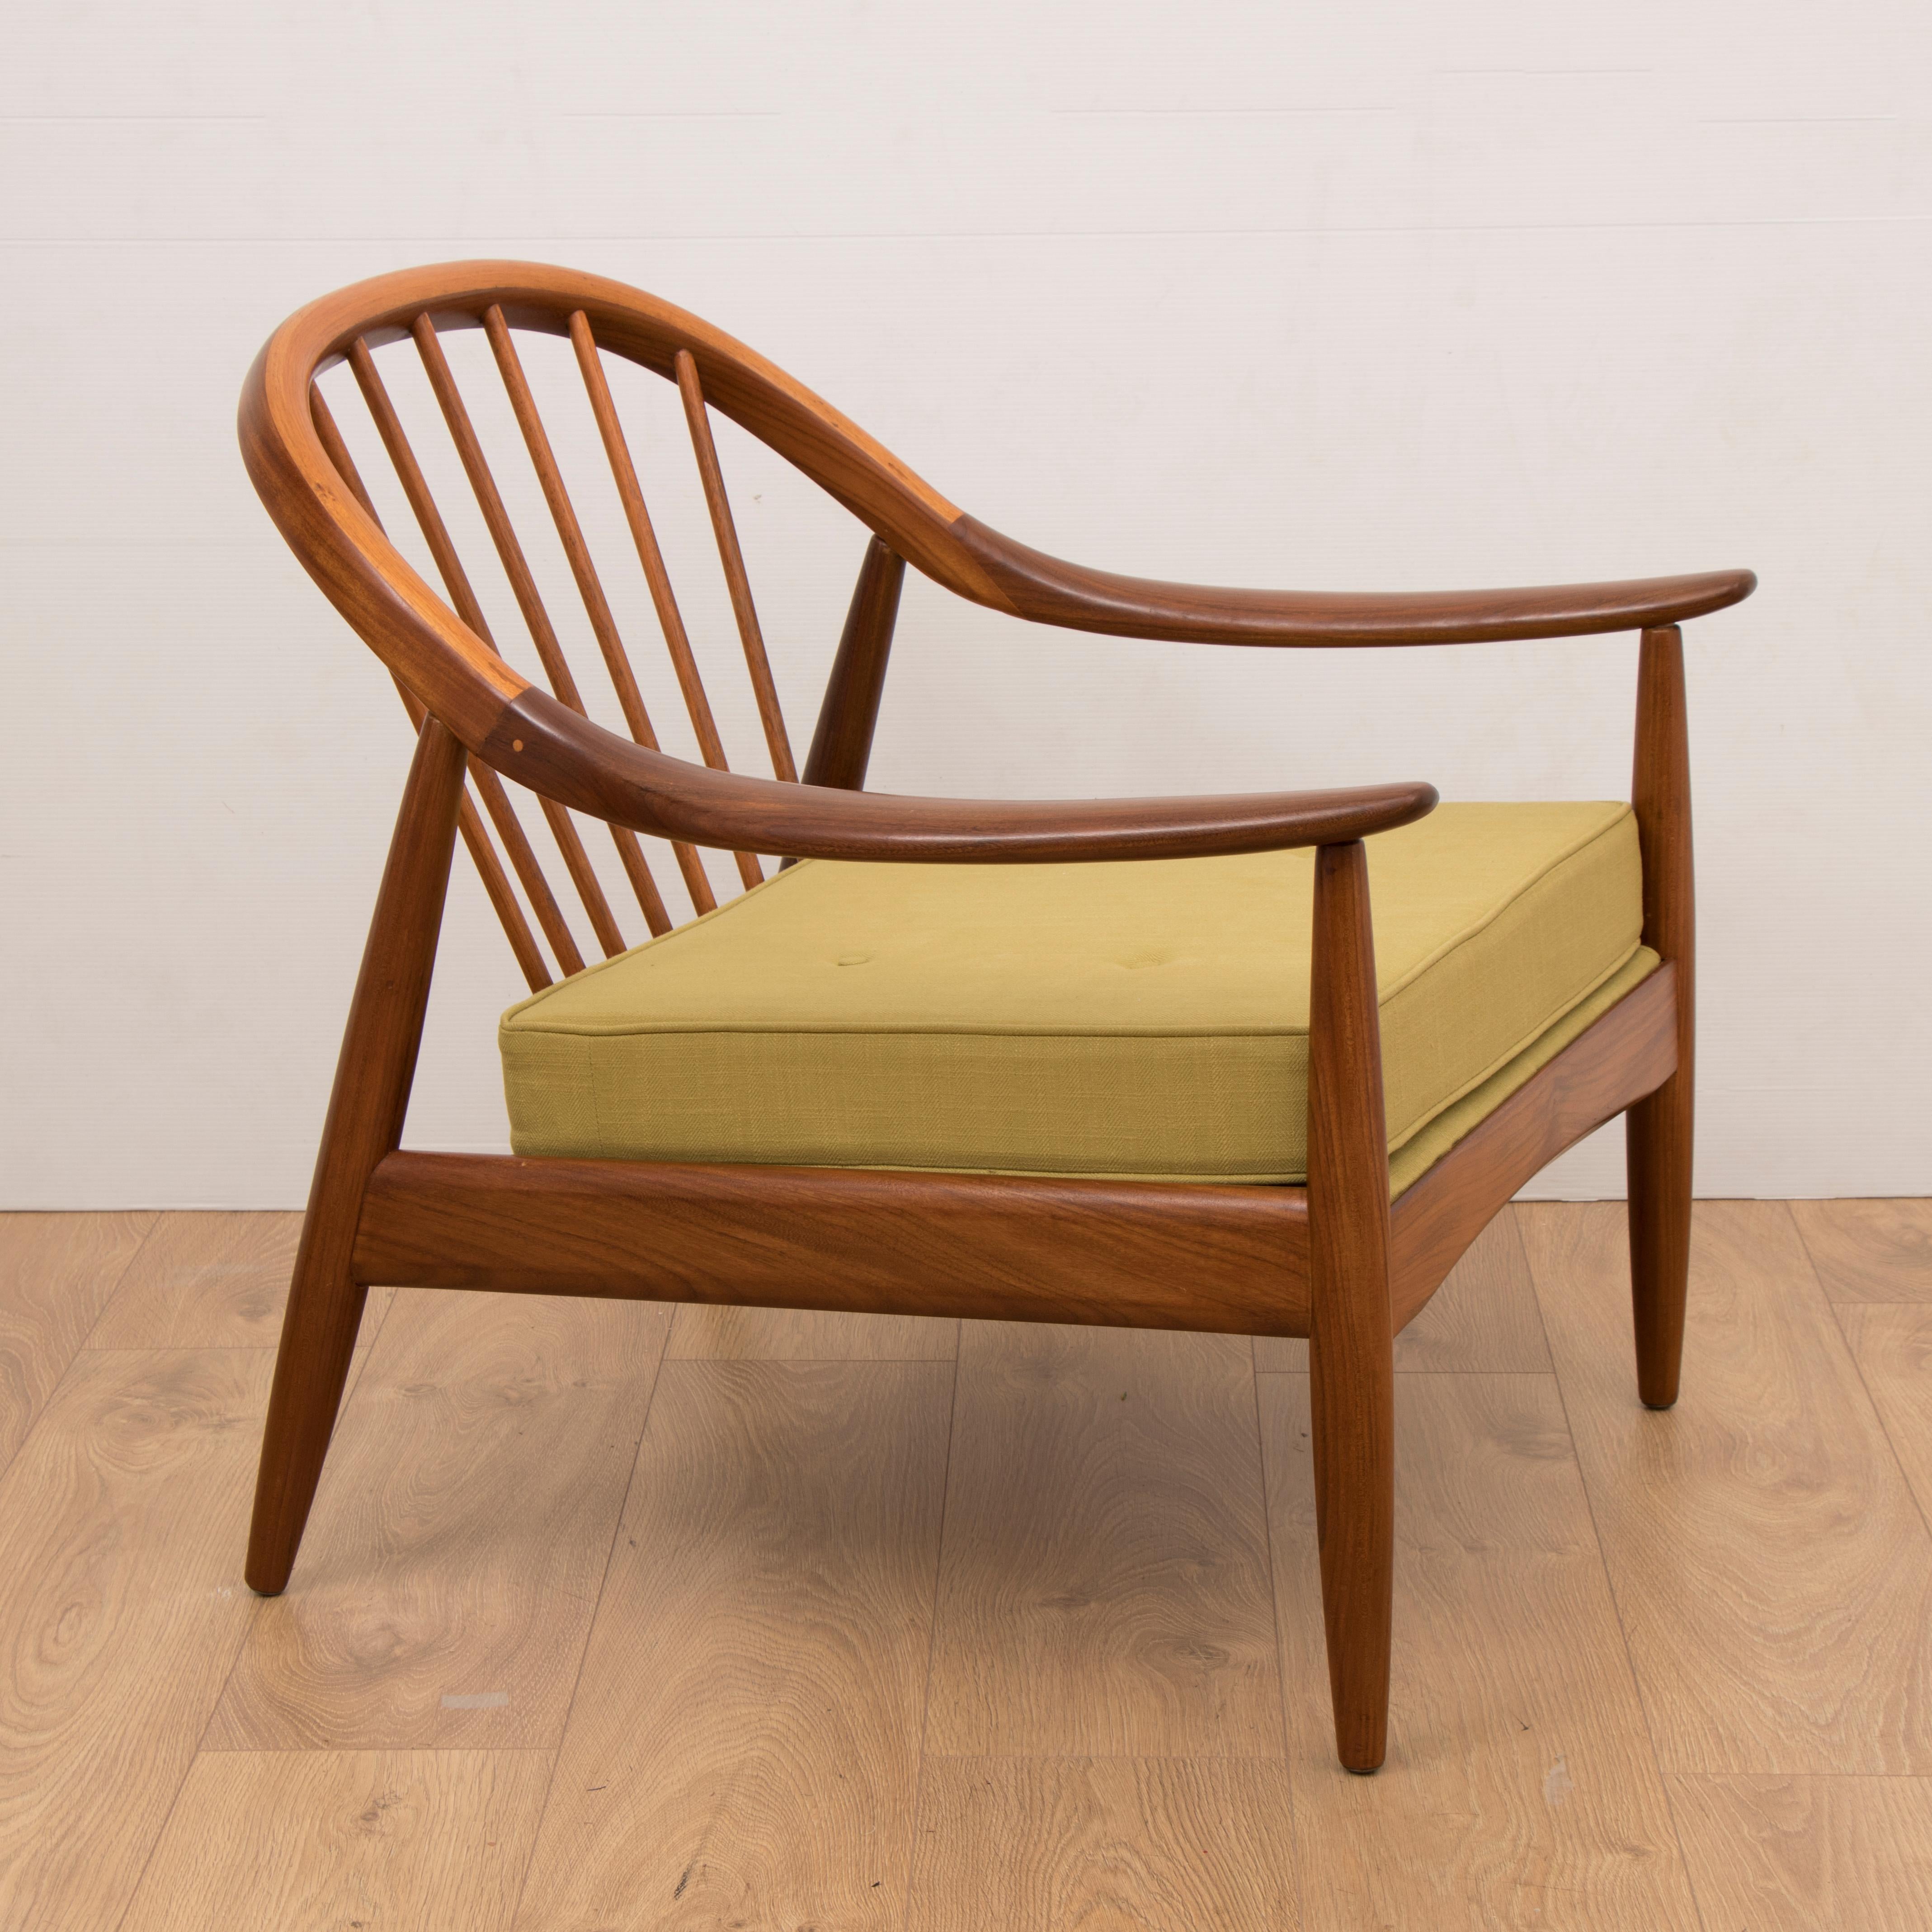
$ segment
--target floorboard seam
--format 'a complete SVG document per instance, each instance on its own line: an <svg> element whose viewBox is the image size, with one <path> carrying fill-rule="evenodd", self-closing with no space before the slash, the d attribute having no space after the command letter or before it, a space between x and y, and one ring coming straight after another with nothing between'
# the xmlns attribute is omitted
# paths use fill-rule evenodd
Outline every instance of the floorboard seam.
<svg viewBox="0 0 1932 1932"><path fill-rule="evenodd" d="M1932 1516L1905 1465L1898 1445L1893 1440L1883 1412L1865 1376L1864 1365L1844 1328L1838 1312L1840 1304L1828 1301L1833 1324L1846 1347L1846 1353L1877 1425L1880 1433L1893 1459L1901 1481L1929 1537L1932 1537ZM1923 1304L1863 1304L1844 1305L1864 1307L1894 1306L1922 1307ZM1808 1264L1811 1261L1807 1250Z"/></svg>
<svg viewBox="0 0 1932 1932"><path fill-rule="evenodd" d="M1609 1592L1630 1678L1636 1694L1654 1770L1664 1796L1674 1844L1700 1924L1708 1932L1708 1924L1678 1826L1642 1682L1632 1654L1622 1606L1598 1522L1594 1498L1576 1442L1556 1352L1552 1349L1552 1372L1575 1468L1606 1589ZM1539 1320L1548 1333L1541 1306L1545 1287L1532 1263L1529 1272L1537 1297Z"/></svg>
<svg viewBox="0 0 1932 1932"><path fill-rule="evenodd" d="M156 1212L124 1264L116 1274L94 1322L72 1350L40 1405L40 1408L10 1455L0 1460L0 1477L3 1477L26 1446L82 1353L88 1352L88 1342L107 1312L130 1270L152 1238L164 1216Z"/></svg>
<svg viewBox="0 0 1932 1932"><path fill-rule="evenodd" d="M554 1788L556 1773L562 1758L569 1726L618 1543L621 1537L641 1456L643 1437L646 1432L676 1319L675 1310L667 1324L652 1372L651 1387L634 1443L632 1466L620 1505L614 1516L610 1540L596 1599L586 1624L572 1690L554 1744L550 1772L536 1815L536 1822L525 1852L514 1900L507 1924L512 1932L520 1918L529 1876Z"/></svg>
<svg viewBox="0 0 1932 1932"><path fill-rule="evenodd" d="M928 1658L922 1702L921 1732L904 1890L899 1922L903 1931L909 1928L928 1751L931 1682L935 1654L946 1516L950 1497L950 1468L956 1433L961 1356L963 1351L963 1319L956 1324L952 1377L949 1399L948 1436L942 1477L940 1521L936 1544L929 1622Z"/></svg>
<svg viewBox="0 0 1932 1932"><path fill-rule="evenodd" d="M226 1696L236 1671L254 1634L254 1625L260 1618L261 1600L258 1598L250 1606L248 1626L236 1648L228 1672L224 1674L220 1686L210 1702L194 1751L189 1755L166 1814L148 1845L143 1862L126 1902L115 1922L116 1929L124 1924L178 1805L179 1798L200 1757L208 1731ZM140 1352L154 1355L176 1352L166 1350Z"/></svg>
<svg viewBox="0 0 1932 1932"><path fill-rule="evenodd" d="M132 1270L169 1216L165 1211L157 1211L125 1264L117 1274L94 1320L81 1340L75 1352L76 1355L91 1348L93 1337L110 1311Z"/></svg>
<svg viewBox="0 0 1932 1932"><path fill-rule="evenodd" d="M200 1755L199 1749L186 1761L168 1809L150 1841L140 1869L114 1922L116 1932L124 1925L139 1894L155 1856L175 1814L181 1795Z"/></svg>
<svg viewBox="0 0 1932 1932"><path fill-rule="evenodd" d="M1287 1672L1280 1597L1280 1583L1273 1544L1272 1504L1264 1432L1260 1407L1259 1388L1261 1373L1255 1363L1250 1347L1251 1397L1255 1421L1255 1439L1263 1508L1262 1518L1277 1675L1277 1710L1281 1726L1282 1774L1288 1802L1289 1863L1294 1891L1294 1920L1298 1928L1306 1928L1307 1919L1299 1855L1296 1792L1287 1708Z"/></svg>

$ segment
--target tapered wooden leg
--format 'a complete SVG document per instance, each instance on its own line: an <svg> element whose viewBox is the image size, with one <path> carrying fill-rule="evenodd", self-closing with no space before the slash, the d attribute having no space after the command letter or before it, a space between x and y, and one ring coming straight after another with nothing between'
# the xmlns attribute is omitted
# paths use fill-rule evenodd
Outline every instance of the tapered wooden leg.
<svg viewBox="0 0 1932 1932"><path fill-rule="evenodd" d="M272 1596L286 1586L312 1502L344 1388L367 1290L351 1278L350 1258L367 1181L377 1161L398 1144L416 1062L453 850L466 755L460 742L432 718L422 728L350 1010L296 1262L268 1410L245 1574L252 1589Z"/></svg>
<svg viewBox="0 0 1932 1932"><path fill-rule="evenodd" d="M1360 842L1323 848L1317 853L1310 1034L1308 1194L1311 1271L1310 1364L1313 1460L1327 1648L1338 1754L1346 1768L1360 1774L1375 1771L1385 1757L1390 1653L1394 1538L1394 1332L1390 1278L1390 1219L1376 977L1365 851Z"/></svg>
<svg viewBox="0 0 1932 1932"><path fill-rule="evenodd" d="M1676 968L1677 1070L1660 1089L1628 1111L1626 1122L1628 1216L1638 1381L1642 1401L1654 1409L1671 1407L1678 1394L1690 1251L1694 1085L1694 904L1689 763L1681 634L1675 626L1645 632L1641 647L1633 796L1643 862L1644 941Z"/></svg>

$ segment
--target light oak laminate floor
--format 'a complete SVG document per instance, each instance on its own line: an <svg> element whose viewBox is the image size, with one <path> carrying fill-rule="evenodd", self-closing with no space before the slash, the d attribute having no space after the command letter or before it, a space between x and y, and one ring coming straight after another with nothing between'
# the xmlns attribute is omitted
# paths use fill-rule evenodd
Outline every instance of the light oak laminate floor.
<svg viewBox="0 0 1932 1932"><path fill-rule="evenodd" d="M1635 1400L1621 1208L1546 1204L1506 1210L1399 1346L1396 1606L1390 1760L1373 1780L1342 1774L1330 1751L1301 1346L1203 1336L422 1293L373 1293L322 1491L288 1593L260 1602L240 1580L248 1495L296 1217L257 1214L0 1215L0 1927L104 1932L262 1926L427 1932L1379 1932L1385 1928L1892 1932L1932 1921L1932 1202L1700 1203L1683 1401L1660 1416Z"/></svg>

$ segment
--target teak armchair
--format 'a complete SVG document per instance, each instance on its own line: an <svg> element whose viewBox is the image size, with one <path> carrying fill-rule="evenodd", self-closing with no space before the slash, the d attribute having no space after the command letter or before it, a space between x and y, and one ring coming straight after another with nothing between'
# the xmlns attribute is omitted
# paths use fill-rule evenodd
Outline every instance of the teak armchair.
<svg viewBox="0 0 1932 1932"><path fill-rule="evenodd" d="M957 510L855 427L768 362L696 317L626 286L544 266L482 261L392 274L318 300L277 330L247 379L239 431L249 476L296 556L395 678L418 736L350 1015L292 1279L262 1450L246 1575L266 1594L286 1586L320 1474L369 1283L1171 1328L1309 1338L1322 1586L1338 1754L1351 1771L1372 1771L1385 1754L1393 1551L1393 1343L1489 1220L1544 1163L1618 1112L1625 1112L1639 1393L1657 1408L1677 1396L1688 1256L1692 1114L1693 872L1680 622L1742 599L1755 583L1748 571L1543 590L1360 596L1188 587L1082 569L1016 544ZM614 967L590 972L503 782L532 793L601 948L622 967L678 956L627 944L571 813L604 820L652 934L674 927L638 834L668 842L694 912L717 903L699 848L728 852L748 887L766 878L758 856L986 868L1084 862L1205 861L1314 848L1307 972L1305 1185L1182 1174L1033 1172L873 1155L858 1161L454 1156L400 1146L456 838L463 836L534 994L619 987ZM906 562L960 596L1036 622L1130 637L1264 647L1441 644L1641 632L1625 974L1570 1036L1475 1092L1452 1141L1393 1189L1366 840L1422 820L1438 802L1427 784L1222 796L1036 802L883 796L862 790ZM788 460L872 530L802 776L796 774L710 424L716 409ZM679 391L775 778L729 771L610 386L607 356L653 370ZM662 752L517 345L522 331L568 338L704 763ZM592 722L444 348L448 331L483 330L630 736ZM378 362L390 344L420 360L550 690L538 689L502 657ZM389 539L316 377L344 362L443 585L439 594ZM802 908L862 876L850 866L786 872L671 943L727 945L741 908ZM1277 1109L1298 1132L1302 1096L1284 1082Z"/></svg>

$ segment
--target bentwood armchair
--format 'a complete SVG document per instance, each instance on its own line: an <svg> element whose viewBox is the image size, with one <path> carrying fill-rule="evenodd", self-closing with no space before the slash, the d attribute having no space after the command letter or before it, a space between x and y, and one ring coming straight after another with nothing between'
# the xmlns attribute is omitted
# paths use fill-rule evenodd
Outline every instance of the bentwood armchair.
<svg viewBox="0 0 1932 1932"><path fill-rule="evenodd" d="M1364 596L1191 587L1083 569L1022 546L965 515L800 384L713 327L627 286L539 266L481 261L393 274L320 299L277 331L248 377L239 434L255 488L304 566L395 676L417 744L351 1007L293 1276L262 1454L247 1576L264 1594L286 1586L323 1462L369 1283L1208 1330L1310 1338L1321 1567L1336 1733L1343 1765L1370 1772L1385 1754L1393 1547L1393 1340L1519 1186L1582 1134L1625 1113L1638 1393L1655 1408L1677 1396L1688 1256L1692 1111L1693 873L1680 623L1747 596L1748 571L1532 590ZM906 562L960 596L1036 622L1137 638L1266 647L1437 644L1641 632L1632 802L1442 807L1427 784L1237 796L1031 802L879 796L862 789ZM802 775L795 770L712 433L714 409L787 459L871 530ZM463 838L531 991L500 1030L514 1156L410 1153L400 1145L455 842ZM774 777L730 771L614 398L614 362L665 377L679 393ZM607 569L642 574L703 764L663 752L518 345L532 332L568 339L632 542ZM628 735L593 722L452 368L448 332L482 330ZM382 370L420 364L470 491L548 691L500 655L464 561ZM388 458L436 589L386 533L351 452ZM525 788L604 958L589 966L509 788ZM664 847L695 917L676 924L639 835ZM652 938L633 950L605 890L622 871ZM615 850L601 877L573 813L605 822ZM317 378L331 390L370 418L346 435ZM746 890L718 902L717 852Z"/></svg>

